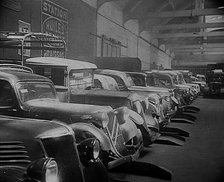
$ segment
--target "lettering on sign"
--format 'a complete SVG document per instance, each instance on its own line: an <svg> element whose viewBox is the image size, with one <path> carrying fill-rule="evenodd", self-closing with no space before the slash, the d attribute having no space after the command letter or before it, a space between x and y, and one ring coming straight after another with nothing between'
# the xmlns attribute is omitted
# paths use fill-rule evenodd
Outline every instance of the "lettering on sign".
<svg viewBox="0 0 224 182"><path fill-rule="evenodd" d="M67 42L68 36L67 38L68 32L67 34L68 26L68 10L61 6L49 0L42 0L41 7L41 12L42 32L48 34L57 36L61 38L66 42ZM63 51L53 50L46 50L48 51L44 51L44 56L59 57L65 57L64 53ZM51 47L59 47L62 45L56 44L50 44Z"/></svg>

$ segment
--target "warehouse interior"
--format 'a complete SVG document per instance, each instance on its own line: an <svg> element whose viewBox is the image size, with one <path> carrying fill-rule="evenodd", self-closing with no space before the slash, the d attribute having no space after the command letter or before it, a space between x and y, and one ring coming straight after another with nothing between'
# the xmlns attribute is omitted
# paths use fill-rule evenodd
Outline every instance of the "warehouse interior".
<svg viewBox="0 0 224 182"><path fill-rule="evenodd" d="M58 59L75 60L96 64L101 69L112 69L121 71L132 72L150 73L162 71L169 73L175 70L189 71L194 79L198 74L208 79L203 86L209 86L209 75L212 69L216 69L217 73L222 75L213 82L221 82L217 94L215 86L211 90L215 92L212 96L201 93L192 98L192 107L199 108L200 112L189 112L195 120L191 123L183 122L168 122L173 128L179 128L189 133L189 137L180 137L184 145L178 145L155 143L146 148L136 161L144 163L141 168L132 165L108 172L112 182L163 182L167 181L180 182L219 182L224 181L224 149L223 134L224 88L224 0L218 0L0 0L0 64L13 60L19 60L22 54L25 59L44 56L49 57L61 57ZM24 42L23 36L27 33L31 33L24 47L32 46L32 33L45 33L59 38L64 44L63 50L56 50L61 42L57 44L47 43L52 50L44 52L41 48L37 51L29 49L21 51L17 49ZM163 178L160 174L150 174L149 170L143 169L148 167L153 171L156 167L151 163L172 173L172 179ZM68 71L62 71L54 77L59 78L63 81L69 76ZM49 78L53 77L48 69ZM18 32L13 35L9 32ZM105 62L107 66L101 67Z"/></svg>
<svg viewBox="0 0 224 182"><path fill-rule="evenodd" d="M69 0L63 1L57 0L51 1L57 5L56 7L46 1L35 0L31 1L9 0L11 1L1 0L1 16L0 31L19 31L46 32L60 36L64 38L67 44L67 50L66 54L68 58L80 58L94 62L93 57L135 57L140 59L143 71L156 67L168 68L184 66L193 67L204 66L211 63L222 62L223 52L223 2L218 0L214 1L210 0L191 0L187 1L181 0L113 0ZM57 21L48 18L55 17L61 19L57 15L57 10L63 10L64 16L60 17L64 22L57 24ZM7 17L3 15L7 14Z"/></svg>

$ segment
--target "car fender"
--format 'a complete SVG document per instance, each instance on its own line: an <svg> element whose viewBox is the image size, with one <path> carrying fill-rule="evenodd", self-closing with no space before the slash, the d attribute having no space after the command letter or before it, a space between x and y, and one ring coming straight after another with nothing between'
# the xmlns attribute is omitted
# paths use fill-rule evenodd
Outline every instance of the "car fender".
<svg viewBox="0 0 224 182"><path fill-rule="evenodd" d="M116 118L117 118L119 125L120 123L120 128L123 136L126 142L135 137L139 135L139 132L137 126L136 127L135 123L139 125L143 125L144 121L142 117L137 113L136 112L131 110L126 107L121 107L116 109L115 110Z"/></svg>
<svg viewBox="0 0 224 182"><path fill-rule="evenodd" d="M26 168L19 167L13 166L1 166L0 169L0 181L15 182L21 182L22 180L26 180L25 176L26 170Z"/></svg>
<svg viewBox="0 0 224 182"><path fill-rule="evenodd" d="M103 131L91 124L87 123L75 123L68 125L73 129L75 133L78 131L88 132L95 136L100 142L101 146L101 149L106 151L113 150L113 146L112 148L110 141L108 137Z"/></svg>

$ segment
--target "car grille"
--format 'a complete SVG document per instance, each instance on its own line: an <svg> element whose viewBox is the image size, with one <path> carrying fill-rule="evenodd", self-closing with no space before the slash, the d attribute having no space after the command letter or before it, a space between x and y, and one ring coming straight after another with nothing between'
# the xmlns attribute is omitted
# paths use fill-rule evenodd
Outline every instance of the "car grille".
<svg viewBox="0 0 224 182"><path fill-rule="evenodd" d="M7 165L13 164L14 165L19 163L20 164L29 164L31 161L28 159L29 157L26 150L25 145L24 147L23 142L17 141L10 141L8 142L0 142L0 164Z"/></svg>
<svg viewBox="0 0 224 182"><path fill-rule="evenodd" d="M74 143L74 139L72 135L65 135L56 137L49 138L45 138L41 139L44 149L46 152L48 157L51 157L55 159L58 165L59 169L59 174L63 181L74 181L79 182L83 181L83 174L81 170L81 165L78 154L77 148L76 148Z"/></svg>

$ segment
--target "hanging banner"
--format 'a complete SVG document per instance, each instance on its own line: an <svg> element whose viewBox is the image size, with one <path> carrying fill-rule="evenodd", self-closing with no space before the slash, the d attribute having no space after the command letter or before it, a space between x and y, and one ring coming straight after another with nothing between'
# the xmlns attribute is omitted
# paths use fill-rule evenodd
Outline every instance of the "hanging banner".
<svg viewBox="0 0 224 182"><path fill-rule="evenodd" d="M67 42L68 36L67 38L68 32L68 10L61 6L49 0L42 0L41 7L41 18L42 32L48 34L57 36L61 38ZM44 56L59 57L65 57L64 52L55 50L48 50L44 52ZM57 45L53 44L55 45L51 45L49 46L54 47Z"/></svg>

